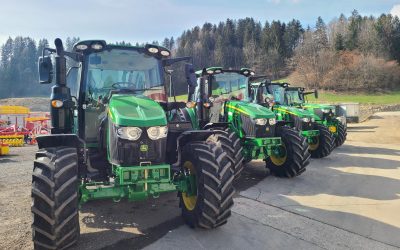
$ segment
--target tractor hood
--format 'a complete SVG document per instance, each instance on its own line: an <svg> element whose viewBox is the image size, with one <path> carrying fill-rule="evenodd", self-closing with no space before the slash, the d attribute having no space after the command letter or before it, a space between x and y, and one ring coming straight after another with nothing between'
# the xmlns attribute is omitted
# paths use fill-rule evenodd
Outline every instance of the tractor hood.
<svg viewBox="0 0 400 250"><path fill-rule="evenodd" d="M163 126L167 124L165 112L161 106L157 102L145 96L138 96L119 94L114 94L111 98L109 105L109 115L113 123L123 126L147 127L152 126Z"/></svg>
<svg viewBox="0 0 400 250"><path fill-rule="evenodd" d="M296 107L290 106L275 105L273 109L274 109L274 111L281 113L287 113L295 116L301 118L310 118L315 116L313 113L307 110Z"/></svg>
<svg viewBox="0 0 400 250"><path fill-rule="evenodd" d="M240 113L242 113L254 119L263 118L267 118L267 119L271 118L275 118L275 114L269 109L260 105L252 103L245 102L239 101L228 101L227 106L228 110L231 109Z"/></svg>

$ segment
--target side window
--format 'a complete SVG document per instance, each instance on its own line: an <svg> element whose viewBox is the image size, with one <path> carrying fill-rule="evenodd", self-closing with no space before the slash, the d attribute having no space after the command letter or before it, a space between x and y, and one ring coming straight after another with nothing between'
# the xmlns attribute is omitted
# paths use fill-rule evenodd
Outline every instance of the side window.
<svg viewBox="0 0 400 250"><path fill-rule="evenodd" d="M239 89L239 80L237 79L235 79L230 82L231 84L231 91L235 91Z"/></svg>
<svg viewBox="0 0 400 250"><path fill-rule="evenodd" d="M243 89L247 87L247 86L245 78L240 78L239 81L239 89Z"/></svg>
<svg viewBox="0 0 400 250"><path fill-rule="evenodd" d="M71 67L68 72L67 75L67 85L70 89L70 91L72 96L78 97L79 86L80 72L80 67Z"/></svg>

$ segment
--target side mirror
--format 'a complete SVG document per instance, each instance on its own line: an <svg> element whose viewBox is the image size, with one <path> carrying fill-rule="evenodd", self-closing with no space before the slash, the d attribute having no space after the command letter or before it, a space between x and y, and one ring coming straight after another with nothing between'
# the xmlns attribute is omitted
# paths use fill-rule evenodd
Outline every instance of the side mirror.
<svg viewBox="0 0 400 250"><path fill-rule="evenodd" d="M53 65L50 56L42 56L44 57L39 57L38 65L39 75L39 82L42 84L52 83L53 73Z"/></svg>
<svg viewBox="0 0 400 250"><path fill-rule="evenodd" d="M185 74L188 86L189 86L189 91L190 93L194 93L195 89L197 85L197 80L193 65L188 63L186 64L185 65Z"/></svg>
<svg viewBox="0 0 400 250"><path fill-rule="evenodd" d="M319 91L315 89L314 91L314 95L317 100L319 96L318 92Z"/></svg>
<svg viewBox="0 0 400 250"><path fill-rule="evenodd" d="M186 64L185 65L185 73L188 85L191 86L196 86L197 84L197 80L193 65L188 63Z"/></svg>

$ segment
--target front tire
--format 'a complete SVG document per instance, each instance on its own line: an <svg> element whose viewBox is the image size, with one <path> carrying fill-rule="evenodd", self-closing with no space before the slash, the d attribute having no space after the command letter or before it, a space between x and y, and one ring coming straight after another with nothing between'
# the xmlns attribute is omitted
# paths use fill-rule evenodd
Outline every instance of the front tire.
<svg viewBox="0 0 400 250"><path fill-rule="evenodd" d="M308 145L305 138L300 135L298 131L288 127L279 127L277 135L281 137L283 145L279 149L286 153L280 157L271 155L266 161L266 165L269 169L272 174L278 177L282 177L291 178L299 175L303 173L306 169L306 167L309 163L310 154L308 151Z"/></svg>
<svg viewBox="0 0 400 250"><path fill-rule="evenodd" d="M193 142L186 145L182 153L182 170L187 174L195 176L196 182L197 195L191 195L181 192L179 193L183 219L191 227L198 227L208 229L215 228L226 223L231 214L231 208L233 205L233 197L234 193L233 182L234 176L231 168L231 164L227 158L226 154L220 146L212 142Z"/></svg>
<svg viewBox="0 0 400 250"><path fill-rule="evenodd" d="M316 129L319 130L319 138L318 136L315 144L310 144L309 146L312 159L313 158L321 158L325 157L329 155L333 149L335 141L333 134L329 131L327 127L321 124L316 124Z"/></svg>
<svg viewBox="0 0 400 250"><path fill-rule="evenodd" d="M32 230L32 236L34 244L34 249L65 249L77 243L80 233L78 207L78 160L76 148L61 147L42 149L37 152L32 177L32 204L31 209L33 217Z"/></svg>
<svg viewBox="0 0 400 250"><path fill-rule="evenodd" d="M337 128L337 136L335 138L335 147L339 147L345 143L347 135L347 130L344 125L340 122L339 121Z"/></svg>
<svg viewBox="0 0 400 250"><path fill-rule="evenodd" d="M227 128L223 131L215 131L221 144L221 146L227 154L228 159L230 160L232 164L232 168L234 173L235 179L239 178L244 167L243 160L244 160L243 153L243 148L241 144L240 138L237 136L235 132L228 128Z"/></svg>

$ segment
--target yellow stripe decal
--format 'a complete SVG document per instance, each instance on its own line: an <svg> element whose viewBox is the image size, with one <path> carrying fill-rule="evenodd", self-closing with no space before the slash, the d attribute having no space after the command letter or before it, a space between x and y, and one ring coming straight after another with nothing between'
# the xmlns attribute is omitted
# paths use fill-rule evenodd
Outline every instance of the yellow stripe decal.
<svg viewBox="0 0 400 250"><path fill-rule="evenodd" d="M111 118L112 121L113 119L113 115L110 109L108 109L108 113Z"/></svg>
<svg viewBox="0 0 400 250"><path fill-rule="evenodd" d="M288 113L296 116L296 114L292 112L279 108L275 108L276 110L281 111L285 113Z"/></svg>
<svg viewBox="0 0 400 250"><path fill-rule="evenodd" d="M230 105L226 105L227 107L233 109L237 111L245 114L248 115L248 113L243 110Z"/></svg>

